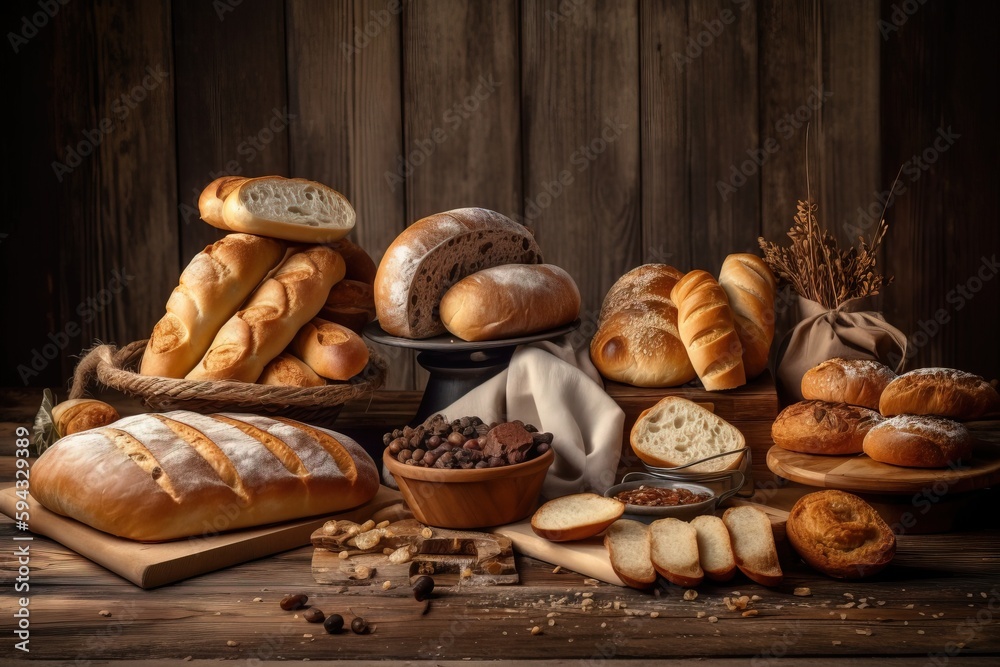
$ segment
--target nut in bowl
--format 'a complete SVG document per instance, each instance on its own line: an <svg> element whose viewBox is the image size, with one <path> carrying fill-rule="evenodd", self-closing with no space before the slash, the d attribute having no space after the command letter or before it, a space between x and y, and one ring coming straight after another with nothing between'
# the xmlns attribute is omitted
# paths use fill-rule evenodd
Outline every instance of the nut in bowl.
<svg viewBox="0 0 1000 667"><path fill-rule="evenodd" d="M670 517L688 521L699 515L713 513L719 504L728 494L719 494L706 486L682 481L655 479L644 479L620 483L612 487L605 492L606 497L617 499L626 504L624 517L647 523L660 519Z"/></svg>

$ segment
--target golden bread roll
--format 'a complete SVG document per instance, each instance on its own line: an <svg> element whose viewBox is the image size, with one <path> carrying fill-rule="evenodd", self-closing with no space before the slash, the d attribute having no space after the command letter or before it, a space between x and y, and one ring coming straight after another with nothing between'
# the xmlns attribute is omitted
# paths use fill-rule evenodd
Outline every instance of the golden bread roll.
<svg viewBox="0 0 1000 667"><path fill-rule="evenodd" d="M772 440L779 446L787 450L810 454L829 455L861 454L865 437L869 430L882 419L878 413L863 407L839 403L811 400L792 404L781 411L772 425Z"/></svg>
<svg viewBox="0 0 1000 667"><path fill-rule="evenodd" d="M870 429L864 440L864 453L874 460L888 464L907 467L932 468L942 468L951 466L968 465L971 461L973 450L973 439L967 428L959 423L948 419L919 415L901 415L886 419Z"/></svg>
<svg viewBox="0 0 1000 667"><path fill-rule="evenodd" d="M864 407L873 410L879 410L880 397L885 389L897 376L891 369L877 361L868 359L851 359L835 358L823 362L806 372L801 379L801 391L804 398L837 403L841 402Z"/></svg>
<svg viewBox="0 0 1000 667"><path fill-rule="evenodd" d="M880 412L886 416L906 414L943 416L961 420L973 420L992 414L1000 413L1000 396L995 388L980 376L954 369L940 368L925 368L911 371L898 377L887 386L880 399Z"/></svg>

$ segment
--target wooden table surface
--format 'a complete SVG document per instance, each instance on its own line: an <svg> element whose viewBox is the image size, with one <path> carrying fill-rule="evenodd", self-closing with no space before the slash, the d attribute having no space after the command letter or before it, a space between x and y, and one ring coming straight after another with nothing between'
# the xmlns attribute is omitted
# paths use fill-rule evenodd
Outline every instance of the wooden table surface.
<svg viewBox="0 0 1000 667"><path fill-rule="evenodd" d="M201 661L239 660L250 666L293 660L405 661L469 665L488 660L598 666L620 659L698 658L703 665L771 665L777 658L797 657L797 665L872 664L874 656L884 665L993 665L1000 659L1000 534L996 493L990 493L957 532L941 535L901 535L895 563L873 581L841 582L814 573L783 549L784 584L770 590L739 576L727 585L700 585L696 599L685 601L683 589L662 582L652 593L585 582L584 577L527 557L516 558L523 583L504 587L439 586L427 613L403 588L387 591L357 588L345 590L315 584L310 569L312 548L306 547L153 590L142 590L48 539L36 536L30 544L30 592L14 592L19 576L14 537L20 535L11 520L1 516L3 615L1 657L51 664L95 665L110 661L148 660L148 664L196 664ZM382 392L370 403L345 407L340 428L375 446L374 436L388 424L403 424L415 410L419 396L412 392ZM14 480L14 429L29 426L41 395L36 390L0 390L0 483ZM326 613L361 614L377 627L373 635L332 635L279 608L278 601L286 593L305 593ZM19 596L30 597L30 654L16 650L13 613ZM723 599L737 594L760 597L753 604L756 617L728 610ZM806 489L790 485L761 498L782 507ZM116 398L124 413L137 411L136 405ZM792 594L799 586L811 589L806 597ZM581 602L588 597L595 601L588 611Z"/></svg>

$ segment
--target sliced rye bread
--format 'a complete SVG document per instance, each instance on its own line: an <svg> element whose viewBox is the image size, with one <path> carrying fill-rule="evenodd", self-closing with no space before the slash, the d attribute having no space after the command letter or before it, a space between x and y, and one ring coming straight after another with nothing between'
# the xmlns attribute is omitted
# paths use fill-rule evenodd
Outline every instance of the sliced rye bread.
<svg viewBox="0 0 1000 667"><path fill-rule="evenodd" d="M382 329L391 335L420 340L446 332L438 314L439 303L445 292L459 280L480 270L504 264L542 264L540 249L527 228L494 211L478 208L465 208L432 215L415 222L397 237L385 252L375 278L375 297L377 314Z"/></svg>
<svg viewBox="0 0 1000 667"><path fill-rule="evenodd" d="M651 587L657 579L657 573L653 566L650 554L649 526L637 521L620 519L612 524L605 533L604 542L613 569L618 576L627 586L639 589L645 589Z"/></svg>
<svg viewBox="0 0 1000 667"><path fill-rule="evenodd" d="M625 504L613 498L608 498L592 493L581 493L562 497L546 502L532 515L531 526L536 534L551 541L559 542L585 539L599 534L621 517L625 510Z"/></svg>
<svg viewBox="0 0 1000 667"><path fill-rule="evenodd" d="M783 580L783 573L780 566L770 520L764 512L752 506L740 506L727 509L723 516L723 521L729 531L736 565L750 579L765 586L776 586Z"/></svg>
<svg viewBox="0 0 1000 667"><path fill-rule="evenodd" d="M665 518L653 522L650 526L650 554L653 566L657 572L669 581L677 585L689 588L694 587L701 583L705 575L701 568L696 529L690 524L675 518Z"/></svg>
<svg viewBox="0 0 1000 667"><path fill-rule="evenodd" d="M649 465L665 467L675 467L716 454L741 449L745 444L745 438L739 430L710 411L684 398L668 396L641 413L631 430L630 439L633 450L637 456ZM693 472L713 472L737 467L742 459L741 453L730 456L724 456L684 469Z"/></svg>
<svg viewBox="0 0 1000 667"><path fill-rule="evenodd" d="M691 525L696 529L700 564L706 576L712 580L722 582L727 581L735 575L736 565L729 532L721 518L711 515L700 515L691 520Z"/></svg>

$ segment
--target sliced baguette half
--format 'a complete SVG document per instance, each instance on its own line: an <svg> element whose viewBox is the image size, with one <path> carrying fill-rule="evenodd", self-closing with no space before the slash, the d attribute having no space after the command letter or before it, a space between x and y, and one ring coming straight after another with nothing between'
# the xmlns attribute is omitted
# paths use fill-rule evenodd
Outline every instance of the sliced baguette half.
<svg viewBox="0 0 1000 667"><path fill-rule="evenodd" d="M736 565L750 579L764 586L777 586L784 578L779 562L770 520L764 512L752 506L740 506L728 509L723 516L723 520L730 534Z"/></svg>
<svg viewBox="0 0 1000 667"><path fill-rule="evenodd" d="M721 518L711 515L702 515L694 518L690 523L696 529L700 564L706 576L710 579L721 582L727 581L735 575L736 566L729 532Z"/></svg>
<svg viewBox="0 0 1000 667"><path fill-rule="evenodd" d="M231 230L305 243L329 243L345 237L355 226L355 210L343 195L322 184L298 178L262 177L247 180L227 195L222 211L223 223Z"/></svg>
<svg viewBox="0 0 1000 667"><path fill-rule="evenodd" d="M625 509L625 504L613 498L608 498L592 493L582 493L562 497L546 502L536 511L531 520L531 527L537 535L554 542L580 540L597 535L621 517Z"/></svg>
<svg viewBox="0 0 1000 667"><path fill-rule="evenodd" d="M623 519L614 522L606 531L604 541L613 570L627 586L639 589L650 588L656 581L657 573L652 564L650 553L649 527L641 522Z"/></svg>
<svg viewBox="0 0 1000 667"><path fill-rule="evenodd" d="M225 224L222 214L223 207L226 197L240 185L249 179L238 176L222 176L205 187L200 196L198 201L200 215L203 220L213 226L228 231L233 231Z"/></svg>
<svg viewBox="0 0 1000 667"><path fill-rule="evenodd" d="M678 397L668 396L641 413L631 430L630 439L633 450L638 457L649 465L665 467L675 467L713 455L741 449L745 444L745 438L739 430L715 414L691 401ZM742 459L742 453L724 456L684 469L694 472L714 472L737 467Z"/></svg>
<svg viewBox="0 0 1000 667"><path fill-rule="evenodd" d="M675 518L665 518L653 522L650 526L650 553L653 566L658 573L674 584L688 588L698 586L703 580L704 574L700 561L696 529L690 524Z"/></svg>

